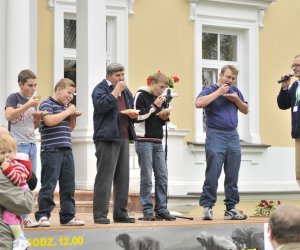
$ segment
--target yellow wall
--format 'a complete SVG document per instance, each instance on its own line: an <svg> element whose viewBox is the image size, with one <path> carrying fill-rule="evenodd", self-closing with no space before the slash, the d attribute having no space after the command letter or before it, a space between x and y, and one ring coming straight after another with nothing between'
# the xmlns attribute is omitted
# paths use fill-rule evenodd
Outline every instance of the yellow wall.
<svg viewBox="0 0 300 250"><path fill-rule="evenodd" d="M293 58L296 54L300 54L300 32L299 28L300 15L300 1L290 0L278 0L271 4L270 9L267 9L264 20L264 26L260 31L260 129L262 142L276 146L293 146L294 143L290 135L291 127L290 110L283 111L278 109L276 99L281 85L276 82L281 76L291 72L290 66ZM292 82L296 79L293 77Z"/></svg>
<svg viewBox="0 0 300 250"><path fill-rule="evenodd" d="M129 66L130 88L134 94L140 85L146 85L146 78L159 70L167 75L178 75L181 80L174 88L175 92L179 94L179 97L173 99L170 105L173 107L171 119L173 123L182 129L191 129L189 138L192 139L194 124L194 88L193 84L194 80L193 74L194 60L194 23L189 20L189 6L187 1L161 0L143 0L135 2L134 11L134 15L129 18Z"/></svg>
<svg viewBox="0 0 300 250"><path fill-rule="evenodd" d="M182 129L190 129L190 133L186 140L193 140L194 134L194 115L195 111L194 104L194 22L189 21L189 6L188 1L170 0L139 0L134 3L134 15L129 18L129 70L130 88L134 94L138 87L146 84L147 76L159 70L167 75L178 75L182 80L175 86L175 90L180 96L172 100L171 105L173 109L171 118L172 122ZM266 11L264 19L264 27L260 28L260 56L259 60L260 80L259 96L260 106L260 133L262 142L274 146L293 146L293 141L290 137L290 111L283 111L278 109L276 99L280 86L277 82L281 75L291 72L290 66L293 56L300 53L300 30L298 29L300 8L300 0L276 0ZM38 47L38 72L39 92L44 98L52 94L53 86L53 11L48 10L47 1L38 1L39 6Z"/></svg>
<svg viewBox="0 0 300 250"><path fill-rule="evenodd" d="M52 95L53 89L53 22L53 11L48 9L48 1L38 1L38 56L37 65L38 87L38 91L39 95L41 95L43 99L49 97L47 96Z"/></svg>

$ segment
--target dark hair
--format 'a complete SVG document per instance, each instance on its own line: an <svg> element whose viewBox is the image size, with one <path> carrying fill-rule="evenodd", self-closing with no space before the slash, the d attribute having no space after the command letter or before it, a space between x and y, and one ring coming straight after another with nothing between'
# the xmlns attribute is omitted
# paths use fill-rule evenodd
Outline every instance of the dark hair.
<svg viewBox="0 0 300 250"><path fill-rule="evenodd" d="M19 73L18 78L18 83L26 84L24 83L26 83L28 79L36 79L36 75L30 70L28 69L24 69L26 70L23 70Z"/></svg>
<svg viewBox="0 0 300 250"><path fill-rule="evenodd" d="M116 72L123 71L124 71L124 66L122 64L118 63L112 63L108 65L107 66L106 71L106 75L109 76Z"/></svg>

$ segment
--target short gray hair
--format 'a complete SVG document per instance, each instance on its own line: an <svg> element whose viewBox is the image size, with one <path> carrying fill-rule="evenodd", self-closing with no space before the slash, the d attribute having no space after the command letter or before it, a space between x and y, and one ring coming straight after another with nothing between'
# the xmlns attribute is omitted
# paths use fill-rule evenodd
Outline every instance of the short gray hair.
<svg viewBox="0 0 300 250"><path fill-rule="evenodd" d="M107 65L106 71L106 75L109 76L116 72L123 71L124 71L124 66L122 64L118 63L109 63L111 64Z"/></svg>

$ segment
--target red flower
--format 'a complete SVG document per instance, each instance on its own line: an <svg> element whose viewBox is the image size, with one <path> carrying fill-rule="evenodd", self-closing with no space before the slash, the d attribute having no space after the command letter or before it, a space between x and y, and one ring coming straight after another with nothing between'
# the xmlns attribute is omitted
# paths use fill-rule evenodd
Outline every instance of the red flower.
<svg viewBox="0 0 300 250"><path fill-rule="evenodd" d="M152 81L152 77L150 75L147 79L147 84L150 85Z"/></svg>
<svg viewBox="0 0 300 250"><path fill-rule="evenodd" d="M174 83L175 82L179 82L180 80L181 79L177 76L173 76Z"/></svg>

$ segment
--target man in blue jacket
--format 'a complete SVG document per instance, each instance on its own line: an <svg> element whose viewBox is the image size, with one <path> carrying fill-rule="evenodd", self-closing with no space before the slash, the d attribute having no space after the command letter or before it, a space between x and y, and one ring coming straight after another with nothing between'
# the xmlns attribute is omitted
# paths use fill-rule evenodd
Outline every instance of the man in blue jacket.
<svg viewBox="0 0 300 250"><path fill-rule="evenodd" d="M114 200L114 207L113 216L114 222L123 223L134 223L135 219L128 216L127 205L129 185L129 140L135 139L135 134L132 120L138 116L137 112L131 109L133 106L133 97L126 84L124 73L124 66L118 63L112 63L107 66L106 73L106 78L95 87L92 93L92 97L94 108L93 120L94 122L94 132L93 139L95 144L97 161L97 173L95 179L94 187L93 210L94 222L98 224L109 224L110 220L107 217L109 209L109 204L112 184L113 182Z"/></svg>
<svg viewBox="0 0 300 250"><path fill-rule="evenodd" d="M277 98L278 107L284 110L291 109L292 127L291 135L294 140L295 138L295 156L296 166L295 170L296 174L296 179L300 187L300 119L299 121L300 113L300 109L299 105L300 95L300 53L294 57L291 67L294 72L294 76L298 78L298 80L294 82L289 89L290 82L290 78L287 78L287 80L282 82L281 88Z"/></svg>

